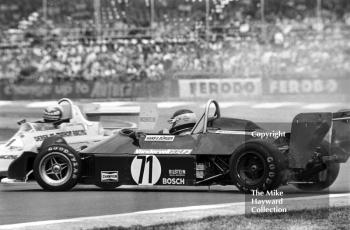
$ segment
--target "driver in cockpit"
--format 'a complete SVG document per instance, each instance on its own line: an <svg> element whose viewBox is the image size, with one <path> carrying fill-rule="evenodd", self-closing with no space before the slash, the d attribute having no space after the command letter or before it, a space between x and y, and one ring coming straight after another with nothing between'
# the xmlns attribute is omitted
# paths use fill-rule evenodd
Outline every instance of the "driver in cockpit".
<svg viewBox="0 0 350 230"><path fill-rule="evenodd" d="M197 121L197 119L196 114L192 111L187 109L183 109L175 112L171 118L168 121L171 125L170 129L166 129L161 132L165 134L169 133L173 135L183 135L190 134L190 133Z"/></svg>
<svg viewBox="0 0 350 230"><path fill-rule="evenodd" d="M63 110L62 106L58 105L54 105L56 106L50 106L46 108L45 109L43 113L43 121L37 121L33 124L35 124L35 129L38 131L44 131L48 130L57 129L58 124L54 123L61 121L61 120L63 116Z"/></svg>
<svg viewBox="0 0 350 230"><path fill-rule="evenodd" d="M62 106L58 105L54 105L56 106L50 106L48 107L44 110L43 119L45 123L49 123L56 122L62 119L63 111L63 110Z"/></svg>

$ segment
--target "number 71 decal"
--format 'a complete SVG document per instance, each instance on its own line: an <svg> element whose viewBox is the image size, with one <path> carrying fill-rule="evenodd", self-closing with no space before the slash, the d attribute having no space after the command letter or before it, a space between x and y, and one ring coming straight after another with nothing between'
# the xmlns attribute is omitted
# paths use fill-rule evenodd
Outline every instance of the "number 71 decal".
<svg viewBox="0 0 350 230"><path fill-rule="evenodd" d="M134 181L139 185L152 185L156 184L159 179L161 175L161 166L159 161L157 157L153 155L137 155L139 156L135 156L132 162L131 167L131 173Z"/></svg>

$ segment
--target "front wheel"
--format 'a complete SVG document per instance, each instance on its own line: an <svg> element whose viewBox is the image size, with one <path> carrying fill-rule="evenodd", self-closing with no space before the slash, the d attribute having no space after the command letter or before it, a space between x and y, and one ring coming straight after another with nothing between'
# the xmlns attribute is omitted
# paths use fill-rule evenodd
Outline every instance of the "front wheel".
<svg viewBox="0 0 350 230"><path fill-rule="evenodd" d="M268 143L260 141L249 142L240 147L232 156L230 160L230 174L232 179L236 184L240 191L251 194L252 190L256 190L265 192L270 190L277 189L280 185L282 181L282 175L284 168L281 153L275 148Z"/></svg>
<svg viewBox="0 0 350 230"><path fill-rule="evenodd" d="M74 187L77 183L80 175L81 169L81 161L76 151L70 147L66 145L62 144L58 144L47 147L40 152L36 158L34 162L33 169L35 178L38 183L43 189L53 191L63 191L68 190Z"/></svg>

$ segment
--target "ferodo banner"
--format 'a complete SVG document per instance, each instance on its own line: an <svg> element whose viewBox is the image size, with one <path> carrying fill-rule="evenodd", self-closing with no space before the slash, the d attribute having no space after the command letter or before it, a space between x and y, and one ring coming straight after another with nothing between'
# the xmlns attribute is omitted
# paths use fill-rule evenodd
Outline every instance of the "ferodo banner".
<svg viewBox="0 0 350 230"><path fill-rule="evenodd" d="M250 79L183 79L179 80L179 93L180 97L185 98L202 98L215 97L228 98L246 96L257 96L261 95L262 89L261 78L252 78Z"/></svg>
<svg viewBox="0 0 350 230"><path fill-rule="evenodd" d="M264 81L264 94L280 94L285 95L283 94L295 95L299 94L303 95L310 94L332 94L343 93L344 85L349 85L350 81L342 78L338 79L334 78L334 79L330 78L318 79L303 78L299 79L275 79L271 78L273 79L268 79Z"/></svg>

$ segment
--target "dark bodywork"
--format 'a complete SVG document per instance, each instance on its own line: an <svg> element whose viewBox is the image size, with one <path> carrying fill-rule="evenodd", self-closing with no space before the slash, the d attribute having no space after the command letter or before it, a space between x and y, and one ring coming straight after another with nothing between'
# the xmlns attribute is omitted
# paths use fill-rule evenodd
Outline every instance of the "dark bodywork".
<svg viewBox="0 0 350 230"><path fill-rule="evenodd" d="M114 136L96 145L82 151L81 155L84 160L84 168L90 170L85 170L83 174L82 181L84 183L101 185L101 172L118 172L118 180L113 182L111 181L105 183L114 183L120 185L132 185L143 184L140 179L132 177L133 163L140 156L154 156L159 160L161 167L160 178L147 184L162 185L170 184L173 185L205 185L214 183L226 185L227 184L234 184L229 175L229 159L238 147L243 145L248 141L259 140L250 134L255 131L263 131L259 126L250 121L239 119L221 117L208 123L207 132L181 136L165 135L160 136L172 138L172 141L146 141L147 137L159 136L156 134L145 134L141 133L129 135L119 133ZM269 138L264 140L277 147L287 145L287 140ZM177 170L180 174L172 173ZM170 150L166 154L164 150Z"/></svg>

